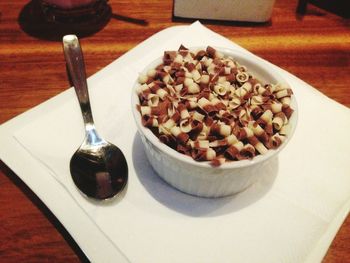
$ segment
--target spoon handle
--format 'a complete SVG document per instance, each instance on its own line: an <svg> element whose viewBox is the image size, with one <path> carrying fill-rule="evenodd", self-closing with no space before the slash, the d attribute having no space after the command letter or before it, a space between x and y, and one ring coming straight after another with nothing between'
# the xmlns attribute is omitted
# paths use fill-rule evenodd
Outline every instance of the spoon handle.
<svg viewBox="0 0 350 263"><path fill-rule="evenodd" d="M73 83L76 94L79 102L83 117L84 122L86 127L93 125L93 120L90 103L88 91L87 86L85 66L82 51L80 47L79 41L76 35L67 35L63 37L63 45L64 53L70 77Z"/></svg>

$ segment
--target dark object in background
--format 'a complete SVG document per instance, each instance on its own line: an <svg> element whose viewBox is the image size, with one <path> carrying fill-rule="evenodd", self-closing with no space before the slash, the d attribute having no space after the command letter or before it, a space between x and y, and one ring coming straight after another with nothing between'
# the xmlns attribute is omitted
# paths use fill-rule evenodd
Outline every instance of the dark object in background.
<svg viewBox="0 0 350 263"><path fill-rule="evenodd" d="M24 6L19 15L18 22L23 31L32 36L37 38L55 41L61 41L63 36L69 34L74 34L81 38L94 34L104 28L111 18L111 7L107 4L108 0L99 0L90 5L88 5L82 8L74 8L69 11L45 4L38 0L33 0Z"/></svg>
<svg viewBox="0 0 350 263"><path fill-rule="evenodd" d="M299 0L298 6L297 8L297 12L301 14L305 14L307 10L307 4L311 4L325 10L335 14L344 18L350 18L350 4L349 0Z"/></svg>
<svg viewBox="0 0 350 263"><path fill-rule="evenodd" d="M66 24L77 24L90 23L99 19L99 17L103 16L108 8L107 4L108 0L95 0L90 3L82 6L70 8L61 8L52 4L50 4L45 1L39 1L41 6L42 12L44 16L48 22Z"/></svg>

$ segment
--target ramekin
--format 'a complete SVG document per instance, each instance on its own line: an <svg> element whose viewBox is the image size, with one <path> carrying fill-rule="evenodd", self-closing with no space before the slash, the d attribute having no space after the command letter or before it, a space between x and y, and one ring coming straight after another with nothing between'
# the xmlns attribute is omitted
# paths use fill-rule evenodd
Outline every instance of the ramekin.
<svg viewBox="0 0 350 263"><path fill-rule="evenodd" d="M190 157L180 153L164 144L153 134L151 130L143 126L141 122L141 116L136 107L139 101L136 90L139 84L136 80L132 93L132 112L143 144L145 149L145 153L149 161L156 173L168 183L180 191L193 195L203 197L221 197L236 194L246 189L261 177L261 172L273 157L277 155L289 142L296 128L298 111L295 96L292 95L291 107L294 111L290 119L290 128L285 141L276 149L270 149L266 154L257 156L250 160L243 160L226 162L218 167L214 167L208 162L199 162L194 160ZM242 65L246 66L248 70L259 80L266 83L279 83L289 86L286 80L267 63L263 60L241 52L225 48L213 47L226 56L231 56ZM144 69L144 73L162 63L162 56L151 63ZM199 48L190 48L190 50L196 50Z"/></svg>

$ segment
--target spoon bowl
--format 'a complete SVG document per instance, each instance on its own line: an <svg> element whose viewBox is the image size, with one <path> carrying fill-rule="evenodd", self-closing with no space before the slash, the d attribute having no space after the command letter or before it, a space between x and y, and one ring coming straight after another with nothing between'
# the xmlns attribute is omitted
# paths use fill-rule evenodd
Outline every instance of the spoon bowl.
<svg viewBox="0 0 350 263"><path fill-rule="evenodd" d="M97 132L93 120L88 92L86 79L85 66L82 53L78 39L75 35L67 35L63 37L63 47L68 69L81 109L85 127L85 138L82 144L79 148L73 155L70 162L70 170L72 178L75 184L80 191L87 196L99 200L105 200L113 197L124 189L128 180L128 167L125 157L119 148L103 139Z"/></svg>
<svg viewBox="0 0 350 263"><path fill-rule="evenodd" d="M114 145L103 140L97 143L98 145L88 142L88 138L86 138L80 148L73 155L70 162L70 171L75 185L86 195L98 199L107 199L112 197L121 191L122 191L125 186L127 181L124 175L128 173L127 163L124 156L120 149Z"/></svg>

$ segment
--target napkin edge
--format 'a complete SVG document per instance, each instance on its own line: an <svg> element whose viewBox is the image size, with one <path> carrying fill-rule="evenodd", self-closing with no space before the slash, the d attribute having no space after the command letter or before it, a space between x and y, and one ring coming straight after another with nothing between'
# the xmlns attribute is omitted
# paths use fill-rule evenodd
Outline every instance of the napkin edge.
<svg viewBox="0 0 350 263"><path fill-rule="evenodd" d="M322 260L326 255L332 243L340 229L347 216L349 215L350 209L350 200L346 203L345 203L336 216L328 225L328 227L326 231L318 242L319 243L315 244L314 248L308 256L305 262L308 263L321 262Z"/></svg>

